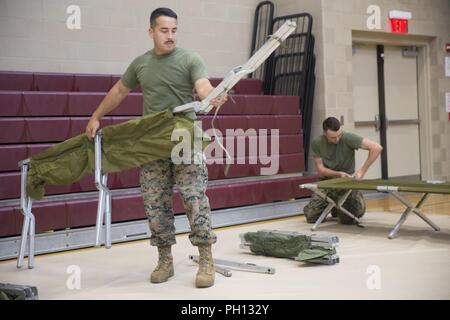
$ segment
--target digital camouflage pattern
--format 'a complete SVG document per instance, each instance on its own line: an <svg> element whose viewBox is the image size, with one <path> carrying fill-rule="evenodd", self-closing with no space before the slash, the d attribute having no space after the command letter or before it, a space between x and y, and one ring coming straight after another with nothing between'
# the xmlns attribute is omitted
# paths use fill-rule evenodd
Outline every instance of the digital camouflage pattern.
<svg viewBox="0 0 450 320"><path fill-rule="evenodd" d="M307 223L315 223L322 213L327 206L328 202L318 195L314 194L312 198L308 204L304 208L304 212L306 219ZM366 208L365 202L362 194L359 190L354 190L348 197L345 202L343 206L346 209L351 213L358 218L362 217L364 215ZM334 207L331 212L332 216L338 218L340 223L345 224L354 224L354 220L338 209ZM320 189L323 193L335 201L336 201L345 194L348 190L340 190Z"/></svg>
<svg viewBox="0 0 450 320"><path fill-rule="evenodd" d="M211 228L211 217L209 200L206 194L206 190L208 181L208 174L206 164L203 160L200 164L173 164L170 159L161 159L141 166L140 175L141 190L143 196L145 212L148 218L151 232L151 245L158 246L164 246L176 244L175 235L174 216L172 202L173 187L176 184L179 190L190 225L191 231L189 238L192 244L196 246L203 244L211 244L215 243L217 239Z"/></svg>

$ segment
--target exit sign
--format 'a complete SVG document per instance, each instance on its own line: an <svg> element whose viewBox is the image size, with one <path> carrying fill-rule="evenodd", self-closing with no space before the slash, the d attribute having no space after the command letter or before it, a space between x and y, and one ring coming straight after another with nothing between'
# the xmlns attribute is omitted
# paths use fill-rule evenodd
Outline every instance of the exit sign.
<svg viewBox="0 0 450 320"><path fill-rule="evenodd" d="M412 17L412 13L410 12L397 10L393 10L389 12L389 17L391 24L391 31L394 33L408 33L408 22Z"/></svg>
<svg viewBox="0 0 450 320"><path fill-rule="evenodd" d="M408 33L408 21L409 20L403 19L392 18L391 20L390 18L391 24L391 32L396 33Z"/></svg>

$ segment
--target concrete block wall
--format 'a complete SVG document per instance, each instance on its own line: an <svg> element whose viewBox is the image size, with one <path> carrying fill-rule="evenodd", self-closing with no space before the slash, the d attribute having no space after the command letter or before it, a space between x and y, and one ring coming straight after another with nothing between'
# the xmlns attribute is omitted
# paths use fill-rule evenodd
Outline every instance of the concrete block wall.
<svg viewBox="0 0 450 320"><path fill-rule="evenodd" d="M122 74L134 57L145 52L154 46L148 36L149 18L151 12L158 7L170 7L179 15L179 25L178 46L198 51L204 58L211 77L223 77L231 68L244 62L249 58L250 51L253 16L258 0L229 0L225 1L213 0L84 0L0 0L0 70L56 72L105 73ZM77 5L80 9L81 29L70 30L65 23L72 13L65 12L70 5Z"/></svg>

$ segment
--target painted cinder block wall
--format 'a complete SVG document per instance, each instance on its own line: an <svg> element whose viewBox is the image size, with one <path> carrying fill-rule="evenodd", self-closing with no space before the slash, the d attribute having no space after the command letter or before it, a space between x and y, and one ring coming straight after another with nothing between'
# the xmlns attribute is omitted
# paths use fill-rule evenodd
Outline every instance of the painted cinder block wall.
<svg viewBox="0 0 450 320"><path fill-rule="evenodd" d="M387 44L405 44L418 43L423 46L423 60L420 60L419 72L423 78L426 91L421 98L420 105L421 132L423 144L421 153L422 175L423 179L439 179L450 180L450 124L449 117L445 110L445 92L450 92L450 77L445 77L444 61L447 54L444 49L445 43L450 43L450 1L445 0L280 0L275 0L276 16L308 11L314 17L313 32L316 39L315 53L317 58L316 71L316 85L312 132L314 136L322 133L321 123L326 116L344 117L346 130L354 129L353 110L352 71L352 43L355 37L377 40ZM390 31L388 16L390 10L412 11L412 19L409 23L409 31L407 36L393 36ZM366 9L371 5L377 5L381 10L381 30L368 30L367 25L368 14ZM310 168L314 168L310 159Z"/></svg>

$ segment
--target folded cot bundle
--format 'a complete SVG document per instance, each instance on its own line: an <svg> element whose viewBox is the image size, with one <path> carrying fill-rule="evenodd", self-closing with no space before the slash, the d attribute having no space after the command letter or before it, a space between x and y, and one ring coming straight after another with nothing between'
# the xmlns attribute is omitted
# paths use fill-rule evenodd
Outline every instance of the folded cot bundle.
<svg viewBox="0 0 450 320"><path fill-rule="evenodd" d="M37 287L28 285L21 285L4 283L0 283L0 300L39 300Z"/></svg>
<svg viewBox="0 0 450 320"><path fill-rule="evenodd" d="M339 239L335 236L318 236L313 234L309 235L296 232L292 232L275 230L261 230L256 232L248 232L240 235L241 241L241 248L248 249L254 254L283 258L290 258L299 261L310 263L326 264L330 265L339 263L339 258L335 249L339 244Z"/></svg>

